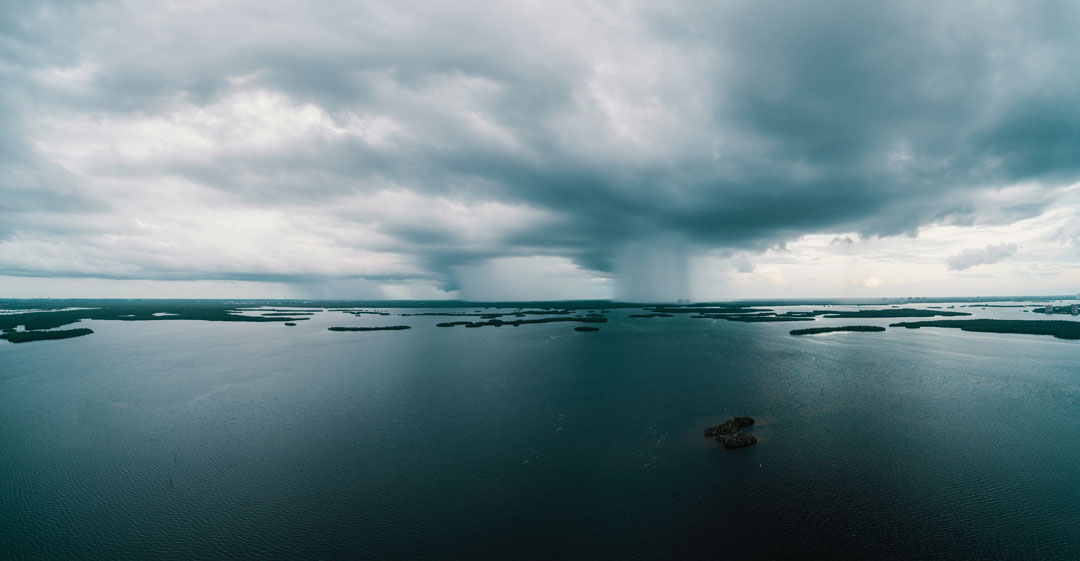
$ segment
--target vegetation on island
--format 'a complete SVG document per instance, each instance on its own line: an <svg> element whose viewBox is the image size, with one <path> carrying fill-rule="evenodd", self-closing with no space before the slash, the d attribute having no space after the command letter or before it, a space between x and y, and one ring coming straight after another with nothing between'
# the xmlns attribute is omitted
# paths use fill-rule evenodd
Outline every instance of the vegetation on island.
<svg viewBox="0 0 1080 561"><path fill-rule="evenodd" d="M846 311L822 309L807 311L790 311L778 314L772 310L763 308L709 307L657 308L650 309L661 309L666 312L680 309L702 311L689 317L693 319L718 319L742 322L769 322L814 321L818 316L831 319L838 318L885 318L908 317L960 316L972 315L965 312L954 312L939 310L903 308L865 309L854 311ZM704 310L719 310L715 314Z"/></svg>
<svg viewBox="0 0 1080 561"><path fill-rule="evenodd" d="M373 315L388 316L392 314L389 312L343 307L333 307L331 308L326 308L325 311L330 312L340 312L354 315L358 317L362 315Z"/></svg>
<svg viewBox="0 0 1080 561"><path fill-rule="evenodd" d="M703 315L691 316L691 319L721 319L729 321L744 322L776 322L799 321L815 321L814 317L806 317L782 315L736 315L714 314L701 314Z"/></svg>
<svg viewBox="0 0 1080 561"><path fill-rule="evenodd" d="M357 332L378 331L401 330L411 329L411 326L403 325L396 325L392 326L361 327L332 327L328 328L329 331L342 332Z"/></svg>
<svg viewBox="0 0 1080 561"><path fill-rule="evenodd" d="M887 330L883 327L877 326L855 325L853 326L825 327L798 329L790 331L790 335L806 335L836 332L883 332Z"/></svg>
<svg viewBox="0 0 1080 561"><path fill-rule="evenodd" d="M400 314L403 316L426 316L449 317L478 317L482 319L492 319L501 317L512 314L496 313L458 313L446 312L440 313L430 312L428 313L406 314ZM515 313L514 316L520 316L520 314Z"/></svg>
<svg viewBox="0 0 1080 561"><path fill-rule="evenodd" d="M739 306L655 306L644 309L651 312L669 314L732 314L755 313L772 313L774 310L763 308L754 308Z"/></svg>
<svg viewBox="0 0 1080 561"><path fill-rule="evenodd" d="M447 327L464 326L468 328L475 328L487 326L501 327L502 326L512 326L516 327L521 325L560 322L601 323L605 323L609 320L605 317L556 317L554 318L521 319L505 321L498 319L493 319L481 322L465 321L446 322L437 324L438 327Z"/></svg>
<svg viewBox="0 0 1080 561"><path fill-rule="evenodd" d="M286 326L293 327L297 325L296 323L290 322L286 322L284 325Z"/></svg>
<svg viewBox="0 0 1080 561"><path fill-rule="evenodd" d="M77 328L68 330L38 331L18 331L6 332L0 336L0 338L5 339L12 343L20 343L45 340L54 340L72 338L92 334L92 330L88 328Z"/></svg>
<svg viewBox="0 0 1080 561"><path fill-rule="evenodd" d="M306 309L294 310L278 308L258 307L235 307L230 310L234 312L254 312L263 313L263 315L274 314L301 314L310 315L323 310L319 309Z"/></svg>
<svg viewBox="0 0 1080 561"><path fill-rule="evenodd" d="M582 332L595 332L600 330L599 328L590 326L579 326L574 328L575 331Z"/></svg>
<svg viewBox="0 0 1080 561"><path fill-rule="evenodd" d="M0 315L0 331L7 335L57 329L85 320L146 321L190 320L240 322L276 322L292 326L324 310L339 311L355 315L392 315L386 308L412 308L418 313L405 315L443 316L461 320L438 323L440 327L464 326L468 328L514 326L565 321L587 324L606 323L605 314L614 309L645 310L628 316L635 319L673 317L677 314L687 314L694 319L718 319L741 322L768 322L813 321L818 317L833 318L927 318L971 315L964 312L937 309L889 308L879 305L853 311L829 309L830 302L809 301L802 304L819 304L821 308L779 313L771 308L754 306L795 305L799 302L716 303L689 305L617 303L604 301L470 303L455 301L424 302L404 301L359 302L353 301L182 300L39 299L35 300L0 300L0 309L17 312ZM997 324L1006 320L975 320L963 326L934 323L938 327L958 327L973 331L1015 332ZM1023 327L1025 333L1048 334L1070 339L1077 322L1052 322L1070 324L1062 327ZM365 331L404 329L407 325L375 328L344 328L331 330ZM16 339L29 340L37 335L16 335ZM1012 305L1018 298L995 306ZM1042 313L1045 309L1041 305L1033 312ZM58 335L47 335L42 338L62 338ZM1063 312L1067 309L1055 306L1053 310ZM862 305L849 302L843 305Z"/></svg>
<svg viewBox="0 0 1080 561"><path fill-rule="evenodd" d="M977 332L1042 335L1050 335L1057 338L1075 340L1080 338L1080 321L1056 320L1014 320L975 319L971 320L939 320L893 323L889 327L903 327L911 329L926 327L957 328L964 331Z"/></svg>
<svg viewBox="0 0 1080 561"><path fill-rule="evenodd" d="M752 417L735 417L719 425L704 429L704 436L713 438L722 444L728 449L742 448L748 446L757 442L757 438L741 431L741 429L754 425L755 421Z"/></svg>
<svg viewBox="0 0 1080 561"><path fill-rule="evenodd" d="M782 314L779 314L779 316L786 317L800 317L807 318L805 317L813 318L820 314L816 311L789 311Z"/></svg>
<svg viewBox="0 0 1080 561"><path fill-rule="evenodd" d="M888 309L847 311L821 310L815 310L815 315L821 315L825 318L892 318L901 317L970 316L971 313L940 310L919 309L909 308L892 308Z"/></svg>
<svg viewBox="0 0 1080 561"><path fill-rule="evenodd" d="M400 314L403 316L428 316L451 317L478 317L482 319L494 319L507 316L520 317L524 317L528 315L540 315L544 316L559 315L568 315L574 313L574 311L562 309L560 310L516 310L512 312L475 312L471 313L465 312L428 312L411 314L407 313Z"/></svg>

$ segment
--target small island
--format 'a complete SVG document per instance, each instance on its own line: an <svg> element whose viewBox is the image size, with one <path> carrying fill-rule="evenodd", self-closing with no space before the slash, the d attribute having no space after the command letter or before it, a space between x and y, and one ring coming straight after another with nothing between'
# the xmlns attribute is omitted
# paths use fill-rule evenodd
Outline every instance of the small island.
<svg viewBox="0 0 1080 561"><path fill-rule="evenodd" d="M808 335L835 332L883 332L887 330L883 327L877 326L854 325L856 326L823 327L800 329L793 330L789 332L792 335Z"/></svg>
<svg viewBox="0 0 1080 561"><path fill-rule="evenodd" d="M713 438L722 444L728 449L742 448L758 442L755 436L743 433L740 429L753 425L756 421L751 417L735 417L717 426L709 427L704 430L704 436Z"/></svg>
<svg viewBox="0 0 1080 561"><path fill-rule="evenodd" d="M579 326L574 328L575 331L584 332L595 332L600 330L599 328L590 326Z"/></svg>
<svg viewBox="0 0 1080 561"><path fill-rule="evenodd" d="M978 332L1020 334L1043 335L1050 335L1057 338L1073 340L1080 339L1080 321L1054 320L1011 320L975 319L973 320L939 320L893 323L889 327L903 327L911 329L926 327L957 328L964 331Z"/></svg>
<svg viewBox="0 0 1080 561"><path fill-rule="evenodd" d="M78 329L47 331L20 331L6 332L0 336L0 338L5 339L13 343L20 343L45 340L54 340L72 338L92 334L92 330L88 328L76 328Z"/></svg>
<svg viewBox="0 0 1080 561"><path fill-rule="evenodd" d="M286 326L293 327L297 325L296 323L290 322L286 322L284 325Z"/></svg>
<svg viewBox="0 0 1080 561"><path fill-rule="evenodd" d="M393 326L365 327L332 327L328 328L329 331L342 332L358 332L379 331L402 330L410 329L412 326L402 325L397 325Z"/></svg>

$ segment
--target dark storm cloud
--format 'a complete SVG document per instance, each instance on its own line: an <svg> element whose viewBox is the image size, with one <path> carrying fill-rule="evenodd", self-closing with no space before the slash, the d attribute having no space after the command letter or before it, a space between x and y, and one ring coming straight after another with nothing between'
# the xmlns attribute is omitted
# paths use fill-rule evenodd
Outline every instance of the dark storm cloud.
<svg viewBox="0 0 1080 561"><path fill-rule="evenodd" d="M53 224L26 217L41 206L87 210L95 199L93 190L67 191L43 163L17 113L29 105L44 116L153 117L186 106L208 107L243 92L276 91L298 106L312 104L337 124L357 115L386 117L402 129L383 143L342 136L260 148L222 144L209 159L182 153L141 160L107 159L88 163L96 176L140 178L178 177L225 193L239 204L276 209L314 208L349 219L336 203L391 187L467 203L491 201L543 210L553 218L471 245L458 223L414 222L407 216L365 217L392 240L379 247L414 256L429 276L453 284L453 268L494 257L531 254L568 256L586 268L610 272L624 247L657 238L682 240L692 246L758 251L811 233L854 232L866 237L915 233L926 224L1011 220L1037 215L1054 202L1054 189L1080 178L1080 8L1071 2L959 3L830 1L677 3L661 9L646 3L621 10L599 4L566 5L317 3L300 10L286 3L265 2L169 12L156 4L24 5L3 19L5 106L0 111L17 125L0 132L0 165L21 170L22 183L3 182L5 229L47 233ZM1026 182L1045 185L1044 197L989 206L976 204L978 193ZM92 77L79 88L57 88L35 77L36 70L92 64Z"/></svg>

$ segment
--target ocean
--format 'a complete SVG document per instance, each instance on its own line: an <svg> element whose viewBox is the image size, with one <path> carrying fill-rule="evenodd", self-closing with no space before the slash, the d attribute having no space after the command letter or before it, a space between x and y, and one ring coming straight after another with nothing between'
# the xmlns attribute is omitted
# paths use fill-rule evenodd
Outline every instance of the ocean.
<svg viewBox="0 0 1080 561"><path fill-rule="evenodd" d="M633 319L642 310L612 309L598 332L576 332L572 323L472 328L435 326L455 318L396 315L360 316L325 310L291 328L274 323L187 321L83 321L95 334L73 339L0 345L0 559L314 559L1080 559L1080 341L930 328L791 337L790 329L855 324L886 326L902 319L820 319L814 322L743 323L688 317ZM756 445L728 451L701 431L735 415L755 417ZM412 330L329 333L328 326L411 325ZM978 317L1037 319L1017 308L970 309Z"/></svg>

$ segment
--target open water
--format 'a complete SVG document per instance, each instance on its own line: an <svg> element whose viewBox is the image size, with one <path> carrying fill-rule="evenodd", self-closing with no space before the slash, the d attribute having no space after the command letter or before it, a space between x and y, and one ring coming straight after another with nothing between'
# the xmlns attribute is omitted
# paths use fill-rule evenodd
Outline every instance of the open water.
<svg viewBox="0 0 1080 561"><path fill-rule="evenodd" d="M613 310L599 332L582 334L566 323L476 329L435 327L436 322L461 318L353 316L325 311L297 326L187 321L81 322L95 334L68 340L0 345L0 559L721 559L846 558L877 559L1080 559L1080 341L930 328L792 337L789 329L845 324L886 325L897 320L823 320L801 323L740 323L682 317L629 320L638 310ZM702 429L736 415L755 416L756 446L730 451L702 435ZM413 330L331 333L328 326L405 324ZM1015 309L987 309L975 316L1041 319Z"/></svg>

